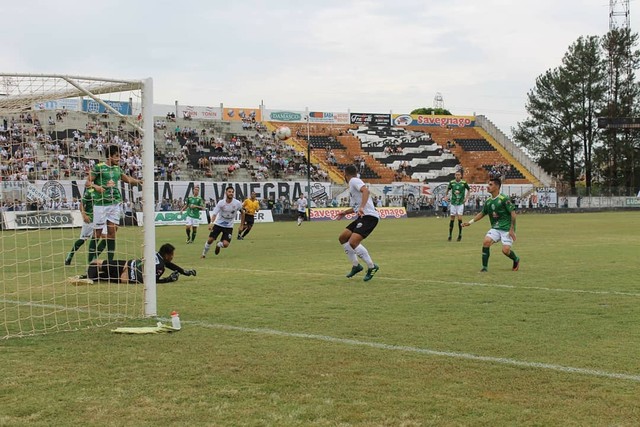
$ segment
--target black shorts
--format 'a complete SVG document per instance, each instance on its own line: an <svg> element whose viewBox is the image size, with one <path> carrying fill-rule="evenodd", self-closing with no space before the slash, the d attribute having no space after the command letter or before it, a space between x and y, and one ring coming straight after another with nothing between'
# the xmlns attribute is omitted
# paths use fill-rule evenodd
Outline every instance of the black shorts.
<svg viewBox="0 0 640 427"><path fill-rule="evenodd" d="M244 225L251 227L254 225L255 220L255 216L253 215L245 214L244 221Z"/></svg>
<svg viewBox="0 0 640 427"><path fill-rule="evenodd" d="M214 240L221 234L222 234L221 241L226 241L231 242L233 233L233 228L222 227L214 223L214 227L212 231L210 232L209 237L213 239Z"/></svg>
<svg viewBox="0 0 640 427"><path fill-rule="evenodd" d="M90 264L87 271L88 278L96 281L104 281L119 282L122 273L127 266L128 261L124 260L106 260L100 265L94 264Z"/></svg>
<svg viewBox="0 0 640 427"><path fill-rule="evenodd" d="M346 227L349 230L354 233L361 235L363 239L367 237L376 227L378 223L379 218L369 215L365 215L365 216L357 218Z"/></svg>
<svg viewBox="0 0 640 427"><path fill-rule="evenodd" d="M308 219L307 218L306 211L298 211L298 218L302 218L304 220Z"/></svg>
<svg viewBox="0 0 640 427"><path fill-rule="evenodd" d="M128 261L129 270L128 273L129 277L129 281L133 283L143 283L143 275L144 265L143 260L138 259Z"/></svg>

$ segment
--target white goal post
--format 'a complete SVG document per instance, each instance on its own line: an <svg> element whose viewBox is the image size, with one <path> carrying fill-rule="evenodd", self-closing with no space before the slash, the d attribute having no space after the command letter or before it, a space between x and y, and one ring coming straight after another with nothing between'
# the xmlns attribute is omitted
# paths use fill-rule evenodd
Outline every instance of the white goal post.
<svg viewBox="0 0 640 427"><path fill-rule="evenodd" d="M74 247L84 218L77 207L91 166L104 160L105 147L115 144L121 146L122 162L128 169L124 172L145 180L141 189L120 184L124 196L122 224L127 226L124 205L139 202L144 218L149 218L147 226L124 227L117 232L118 247L108 254L116 259L155 259L154 196L154 148L153 79L129 80L55 74L0 74L0 262L2 266L0 290L0 339L32 335L104 325L125 319L157 315L157 299L154 262L145 262L143 269L144 285L109 283L88 284L86 280L71 278L86 273L89 258L84 255L88 249ZM69 252L73 261L67 262L65 257Z"/></svg>

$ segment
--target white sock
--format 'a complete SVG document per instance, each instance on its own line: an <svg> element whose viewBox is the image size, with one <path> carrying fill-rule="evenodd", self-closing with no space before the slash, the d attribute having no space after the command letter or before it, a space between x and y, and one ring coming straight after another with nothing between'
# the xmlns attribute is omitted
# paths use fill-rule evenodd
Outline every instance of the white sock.
<svg viewBox="0 0 640 427"><path fill-rule="evenodd" d="M215 245L221 248L224 248L224 243L221 241L220 241Z"/></svg>
<svg viewBox="0 0 640 427"><path fill-rule="evenodd" d="M373 268L374 264L369 254L367 249L361 244L355 248L355 253L366 263L369 268Z"/></svg>
<svg viewBox="0 0 640 427"><path fill-rule="evenodd" d="M202 255L205 256L208 252L211 246L207 241L204 246L204 249Z"/></svg>
<svg viewBox="0 0 640 427"><path fill-rule="evenodd" d="M343 246L344 249L347 256L352 263L353 266L357 266L358 262L356 253L347 241Z"/></svg>

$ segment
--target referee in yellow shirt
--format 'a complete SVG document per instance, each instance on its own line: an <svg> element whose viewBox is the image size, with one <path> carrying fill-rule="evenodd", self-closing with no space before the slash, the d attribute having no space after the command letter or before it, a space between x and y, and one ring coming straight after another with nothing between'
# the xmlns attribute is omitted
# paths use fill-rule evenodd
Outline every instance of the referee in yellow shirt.
<svg viewBox="0 0 640 427"><path fill-rule="evenodd" d="M242 207L241 224L238 233L237 240L243 240L246 235L250 232L254 224L255 218L255 213L259 211L260 207L256 192L251 192L250 197L244 200Z"/></svg>

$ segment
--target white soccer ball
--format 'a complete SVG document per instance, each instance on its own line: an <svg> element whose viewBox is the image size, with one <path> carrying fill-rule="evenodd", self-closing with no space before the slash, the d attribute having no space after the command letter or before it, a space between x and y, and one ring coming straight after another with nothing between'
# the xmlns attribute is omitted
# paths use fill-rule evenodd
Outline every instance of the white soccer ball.
<svg viewBox="0 0 640 427"><path fill-rule="evenodd" d="M291 137L292 134L291 129L285 126L282 126L277 129L275 133L276 137L280 140L285 140Z"/></svg>

